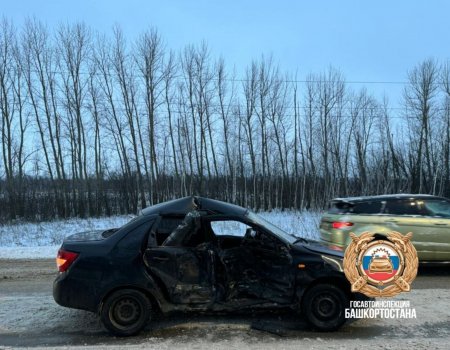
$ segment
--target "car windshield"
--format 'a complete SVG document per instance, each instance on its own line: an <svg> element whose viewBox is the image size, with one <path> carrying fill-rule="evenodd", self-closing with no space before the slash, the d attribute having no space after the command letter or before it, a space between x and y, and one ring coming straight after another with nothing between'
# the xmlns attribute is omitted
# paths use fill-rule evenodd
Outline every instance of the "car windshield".
<svg viewBox="0 0 450 350"><path fill-rule="evenodd" d="M255 213L250 211L247 211L246 215L250 222L256 224L265 228L283 240L289 243L293 243L299 239L300 238L288 233L276 226L271 223Z"/></svg>

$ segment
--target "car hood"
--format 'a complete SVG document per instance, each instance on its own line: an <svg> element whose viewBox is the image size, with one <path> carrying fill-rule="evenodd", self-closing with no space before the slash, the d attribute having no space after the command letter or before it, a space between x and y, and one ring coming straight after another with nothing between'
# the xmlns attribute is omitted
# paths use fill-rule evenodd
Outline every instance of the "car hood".
<svg viewBox="0 0 450 350"><path fill-rule="evenodd" d="M311 242L311 243L303 245L303 248L312 252L316 254L320 255L321 259L324 263L324 264L328 266L332 269L344 273L343 259L344 255L343 252L333 250L324 245L317 242Z"/></svg>

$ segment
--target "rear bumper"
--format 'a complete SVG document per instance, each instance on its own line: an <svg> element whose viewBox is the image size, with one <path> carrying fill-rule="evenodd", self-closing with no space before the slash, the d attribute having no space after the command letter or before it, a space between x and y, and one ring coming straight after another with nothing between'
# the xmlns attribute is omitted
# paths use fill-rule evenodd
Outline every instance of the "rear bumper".
<svg viewBox="0 0 450 350"><path fill-rule="evenodd" d="M321 241L327 244L342 248L341 250L345 250L346 246L350 243L350 238L349 233L353 231L349 230L335 229L331 229L327 230L322 228L321 227L320 232Z"/></svg>
<svg viewBox="0 0 450 350"><path fill-rule="evenodd" d="M55 280L53 283L53 297L56 303L65 307L78 309L96 312L98 307L96 300L96 294L95 290L91 285L87 285L84 281L71 278L69 274L65 273L61 273Z"/></svg>

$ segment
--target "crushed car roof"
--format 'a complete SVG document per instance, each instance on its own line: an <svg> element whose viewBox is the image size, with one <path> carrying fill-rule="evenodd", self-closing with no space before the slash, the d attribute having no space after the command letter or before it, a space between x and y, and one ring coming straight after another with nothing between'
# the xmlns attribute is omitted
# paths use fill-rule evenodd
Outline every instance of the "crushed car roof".
<svg viewBox="0 0 450 350"><path fill-rule="evenodd" d="M207 198L194 196L190 196L161 203L142 209L141 214L144 215L151 215L155 214L164 215L184 215L195 209L205 210L215 214L223 214L240 216L241 215L245 215L248 210L242 207L232 204Z"/></svg>

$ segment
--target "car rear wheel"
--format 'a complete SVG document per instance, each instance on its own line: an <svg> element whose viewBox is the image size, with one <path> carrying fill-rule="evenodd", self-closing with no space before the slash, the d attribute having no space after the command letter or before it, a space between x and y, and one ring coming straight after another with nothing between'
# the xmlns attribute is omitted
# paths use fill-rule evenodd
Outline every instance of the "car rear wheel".
<svg viewBox="0 0 450 350"><path fill-rule="evenodd" d="M320 331L332 331L337 329L345 323L345 309L348 305L349 301L348 298L342 289L334 285L328 284L318 284L307 291L303 298L302 305L302 309L308 321L312 326Z"/></svg>
<svg viewBox="0 0 450 350"><path fill-rule="evenodd" d="M112 333L118 336L130 336L139 333L145 326L150 319L152 312L152 306L150 301L143 293L136 290L128 289L124 289L115 292L106 299L100 313L101 320L105 327Z"/></svg>

